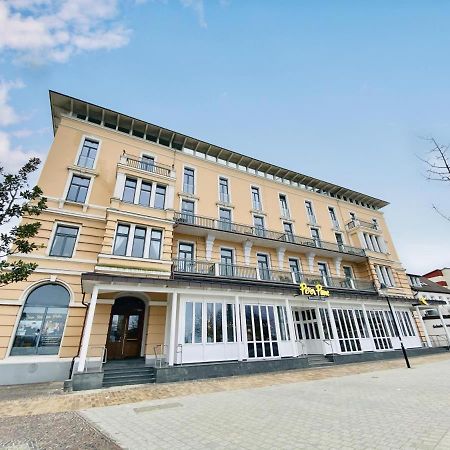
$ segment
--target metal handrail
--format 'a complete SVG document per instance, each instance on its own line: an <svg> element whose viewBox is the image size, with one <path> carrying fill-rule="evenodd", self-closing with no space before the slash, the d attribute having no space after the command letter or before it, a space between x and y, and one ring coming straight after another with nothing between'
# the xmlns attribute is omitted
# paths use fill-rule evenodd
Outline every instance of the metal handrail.
<svg viewBox="0 0 450 450"><path fill-rule="evenodd" d="M292 284L296 285L303 282L309 285L315 285L320 284L327 288L357 290L375 292L376 288L373 281L354 278L337 277L319 274L295 272L272 269L262 269L249 266L244 266L232 264L227 264L216 262L186 259L173 259L173 272L184 273L189 273L195 275L200 275L238 279L250 279L262 281Z"/></svg>
<svg viewBox="0 0 450 450"><path fill-rule="evenodd" d="M305 340L300 339L296 339L296 342L301 344L302 350L302 356L308 356L308 352L306 342L303 341Z"/></svg>
<svg viewBox="0 0 450 450"><path fill-rule="evenodd" d="M224 220L182 212L175 212L174 219L176 224L183 224L221 231L243 234L258 238L269 239L304 246L327 250L364 257L366 253L364 249L343 244L339 244L312 238L304 237L284 232L280 232L260 227L246 225Z"/></svg>
<svg viewBox="0 0 450 450"><path fill-rule="evenodd" d="M155 367L157 368L159 364L159 368L163 367L163 361L165 358L165 356L167 345L163 344L159 344L153 347L154 351L155 359ZM162 350L158 354L158 349ZM167 362L165 362L165 365L167 365Z"/></svg>
<svg viewBox="0 0 450 450"><path fill-rule="evenodd" d="M126 165L130 167L165 176L171 176L171 168L162 164L154 162L150 162L139 159L134 158L127 155L125 155L126 161Z"/></svg>
<svg viewBox="0 0 450 450"><path fill-rule="evenodd" d="M331 339L323 339L322 341L326 344L330 345L331 349L331 356L334 362L334 355L333 340Z"/></svg>
<svg viewBox="0 0 450 450"><path fill-rule="evenodd" d="M101 360L101 368L107 361L107 347L105 346L89 346L90 349L98 349L98 348L102 349ZM87 371L87 365L86 363L84 370L85 371Z"/></svg>
<svg viewBox="0 0 450 450"><path fill-rule="evenodd" d="M370 222L358 219L352 219L346 223L346 226L349 230L360 226L361 227L377 230L379 229L378 225L372 222Z"/></svg>

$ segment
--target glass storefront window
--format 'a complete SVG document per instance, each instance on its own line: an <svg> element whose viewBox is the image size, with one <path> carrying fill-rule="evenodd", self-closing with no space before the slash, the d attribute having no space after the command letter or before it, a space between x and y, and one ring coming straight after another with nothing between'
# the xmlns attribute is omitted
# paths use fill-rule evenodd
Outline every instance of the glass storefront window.
<svg viewBox="0 0 450 450"><path fill-rule="evenodd" d="M50 355L57 355L61 342L68 310L68 306L70 298L69 293L63 286L56 284L45 284L34 289L28 296L20 318L11 352L11 356L18 355L31 355L35 354Z"/></svg>

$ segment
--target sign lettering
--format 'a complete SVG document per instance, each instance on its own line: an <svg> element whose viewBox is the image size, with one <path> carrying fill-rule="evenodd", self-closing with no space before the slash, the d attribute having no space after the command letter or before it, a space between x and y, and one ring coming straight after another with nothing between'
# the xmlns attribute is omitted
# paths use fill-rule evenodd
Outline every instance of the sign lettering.
<svg viewBox="0 0 450 450"><path fill-rule="evenodd" d="M301 283L299 287L300 289L301 294L304 295L315 297L328 297L330 296L330 292L324 288L321 284L317 284L313 287L307 286L306 283Z"/></svg>

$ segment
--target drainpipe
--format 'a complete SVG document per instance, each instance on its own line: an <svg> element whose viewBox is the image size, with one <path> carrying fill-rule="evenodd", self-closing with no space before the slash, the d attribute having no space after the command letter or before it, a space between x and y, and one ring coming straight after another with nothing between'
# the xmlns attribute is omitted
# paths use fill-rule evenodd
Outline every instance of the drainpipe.
<svg viewBox="0 0 450 450"><path fill-rule="evenodd" d="M88 304L86 303L85 302L85 297L86 293L83 291L83 287L81 283L80 283L82 290L83 295L81 303L85 306L85 311L84 318L79 341L77 354L72 358L69 374L69 380L72 380L73 376L74 363L76 358L79 357L80 350L81 346L82 338L84 332L86 321L88 308Z"/></svg>

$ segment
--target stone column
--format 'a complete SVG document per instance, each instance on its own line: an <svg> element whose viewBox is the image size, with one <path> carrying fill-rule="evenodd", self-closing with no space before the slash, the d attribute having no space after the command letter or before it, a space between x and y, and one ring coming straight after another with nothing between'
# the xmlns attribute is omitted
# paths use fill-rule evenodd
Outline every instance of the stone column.
<svg viewBox="0 0 450 450"><path fill-rule="evenodd" d="M79 359L77 371L81 373L85 371L86 361L88 351L90 336L91 334L96 305L97 304L98 288L95 286L91 295L91 298L87 315L80 348Z"/></svg>
<svg viewBox="0 0 450 450"><path fill-rule="evenodd" d="M278 266L279 270L283 270L284 266L284 257L286 248L284 247L279 247L277 250L278 262Z"/></svg>
<svg viewBox="0 0 450 450"><path fill-rule="evenodd" d="M215 240L215 236L208 234L205 239L205 249L206 254L205 256L207 261L210 261L212 257L212 255L213 245Z"/></svg>
<svg viewBox="0 0 450 450"><path fill-rule="evenodd" d="M169 355L168 362L169 366L173 366L175 362L175 357L177 348L176 337L176 330L177 304L178 296L177 292L173 292L171 296L171 313L170 324L169 347Z"/></svg>
<svg viewBox="0 0 450 450"><path fill-rule="evenodd" d="M234 316L236 331L236 338L238 349L238 361L242 361L242 338L241 319L239 311L240 311L239 304L240 304L239 300L239 296L235 296L235 312Z"/></svg>
<svg viewBox="0 0 450 450"><path fill-rule="evenodd" d="M244 261L245 265L248 266L250 265L250 256L251 250L253 243L250 241L246 241L243 243Z"/></svg>

